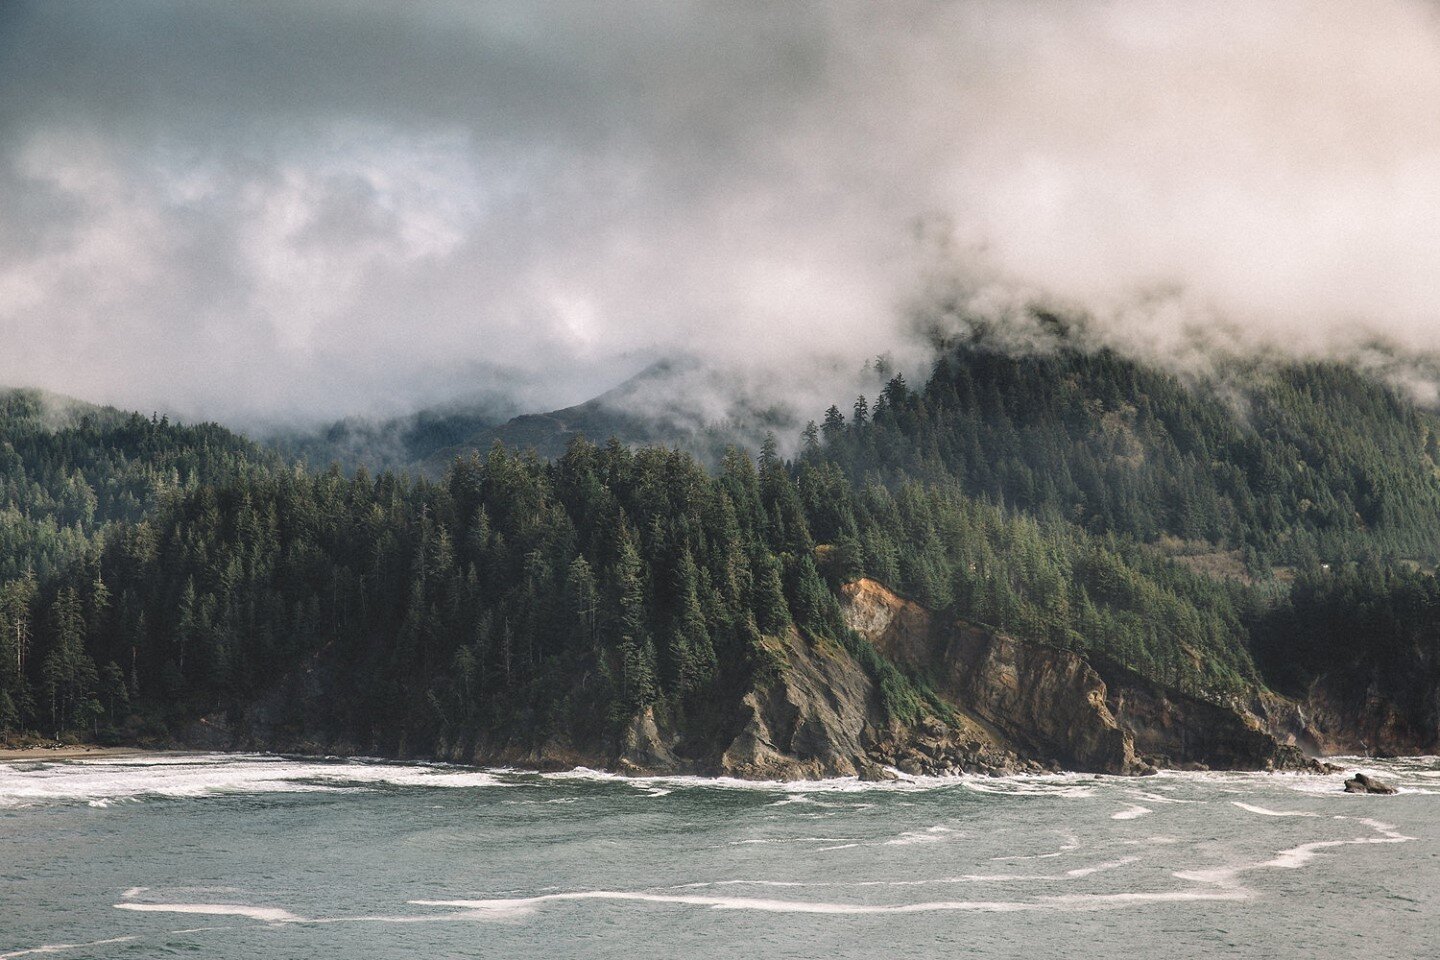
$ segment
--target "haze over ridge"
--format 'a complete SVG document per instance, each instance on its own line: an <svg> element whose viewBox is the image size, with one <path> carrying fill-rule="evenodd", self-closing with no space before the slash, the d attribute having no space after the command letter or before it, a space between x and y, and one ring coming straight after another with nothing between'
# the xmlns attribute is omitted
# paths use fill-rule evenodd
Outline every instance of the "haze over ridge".
<svg viewBox="0 0 1440 960"><path fill-rule="evenodd" d="M663 356L690 355L814 411L868 357L887 350L912 367L924 354L915 319L937 320L936 302L959 304L957 314L1002 315L1036 299L1091 313L1100 335L1142 350L1170 351L1201 335L1244 346L1324 353L1378 337L1410 350L1440 349L1433 270L1440 240L1440 34L1433 4L1421 3L1010 4L983 2L706 5L698 3L335 4L12 3L0 16L0 362L0 382L31 384L110 403L255 425L313 422L355 413L392 414L466 394L501 392L536 410L577 403Z"/></svg>

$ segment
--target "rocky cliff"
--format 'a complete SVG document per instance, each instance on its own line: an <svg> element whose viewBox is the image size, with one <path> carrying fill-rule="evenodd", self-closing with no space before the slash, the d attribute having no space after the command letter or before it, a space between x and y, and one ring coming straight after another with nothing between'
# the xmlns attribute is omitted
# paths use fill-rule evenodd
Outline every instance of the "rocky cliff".
<svg viewBox="0 0 1440 960"><path fill-rule="evenodd" d="M847 624L885 656L913 674L928 677L937 692L951 704L957 716L982 732L993 748L1072 769L1121 774L1142 773L1147 765L1136 755L1132 738L1116 721L1107 704L1105 683L1085 661L1073 653L1023 642L960 622L943 622L928 611L897 596L875 581L861 580L841 588Z"/></svg>
<svg viewBox="0 0 1440 960"><path fill-rule="evenodd" d="M984 726L999 747L1019 755L1076 770L1123 774L1142 773L1156 766L1201 766L1224 769L1306 769L1314 765L1295 741L1283 743L1261 717L1241 706L1217 704L1159 686L1113 663L1089 661L1073 652L1024 641L962 621L941 618L868 579L842 587L847 623L887 657L930 679L958 712Z"/></svg>
<svg viewBox="0 0 1440 960"><path fill-rule="evenodd" d="M905 774L1014 773L1061 769L1120 775L1144 774L1158 767L1204 767L1222 769L1310 769L1316 765L1304 755L1332 742L1306 720L1303 707L1267 692L1250 705L1212 703L1156 684L1120 666L934 614L869 579L842 586L841 598L846 624L864 644L929 690L926 712L903 719L888 710L875 669L840 643L791 631L762 640L771 664L702 721L651 709L637 716L617 737L578 731L537 741L520 732L429 744L361 742L354 736L331 735L322 708L336 671L320 659L302 675L289 677L241 716L206 718L184 740L194 746L337 754L370 753L549 769L595 766L637 775L682 773L787 780L850 776L873 779Z"/></svg>

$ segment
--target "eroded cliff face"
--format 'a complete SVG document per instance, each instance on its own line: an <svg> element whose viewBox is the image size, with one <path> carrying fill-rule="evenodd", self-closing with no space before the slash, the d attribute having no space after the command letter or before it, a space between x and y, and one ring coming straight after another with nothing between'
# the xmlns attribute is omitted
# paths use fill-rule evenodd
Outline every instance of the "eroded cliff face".
<svg viewBox="0 0 1440 960"><path fill-rule="evenodd" d="M1313 766L1298 743L1281 743L1262 719L1242 707L1215 704L1153 684L1123 668L1103 662L1090 662L1078 654L1012 638L965 622L939 618L874 581L862 580L842 587L847 623L894 661L931 678L941 695L954 702L957 711L985 725L1003 746L1022 756L1057 763L1068 769L1123 774L1144 773L1153 766L1201 766L1223 769L1304 769Z"/></svg>
<svg viewBox="0 0 1440 960"><path fill-rule="evenodd" d="M938 693L952 704L957 714L985 732L995 745L1023 757L1076 770L1121 774L1144 773L1148 765L1136 755L1131 734L1120 726L1108 707L1104 680L1081 658L1073 653L1017 640L961 622L945 622L869 579L842 586L846 622L884 655L911 672L929 677Z"/></svg>
<svg viewBox="0 0 1440 960"><path fill-rule="evenodd" d="M1289 734L1271 721L1261 700L1270 701L1270 710L1279 711L1282 699L1271 694L1252 703L1217 704L1154 683L1121 666L1100 660L1095 667L1108 681L1108 703L1117 721L1131 733L1136 751L1150 763L1160 767L1228 769L1309 769L1314 765L1307 755L1316 751L1311 739Z"/></svg>
<svg viewBox="0 0 1440 960"><path fill-rule="evenodd" d="M960 716L949 718L928 717L907 725L888 715L874 677L842 646L830 640L808 638L794 630L764 640L775 660L776 670L758 679L737 700L730 725L718 731L711 752L685 761L669 745L683 740L681 733L656 724L649 712L633 721L617 755L606 764L631 774L686 772L751 779L788 780L857 776L866 779L894 779L894 770L909 774L933 774L1037 772L1047 767L1012 750L978 723Z"/></svg>
<svg viewBox="0 0 1440 960"><path fill-rule="evenodd" d="M871 750L891 733L872 678L838 644L808 642L793 630L782 637L767 639L784 664L776 676L766 678L743 696L736 712L739 731L719 756L717 767L721 774L753 779L806 779L858 775L877 775Z"/></svg>
<svg viewBox="0 0 1440 960"><path fill-rule="evenodd" d="M1290 722L1318 745L1318 752L1337 754L1419 755L1440 752L1440 665L1419 656L1415 658L1413 676L1401 683L1382 683L1364 670L1323 676L1310 686L1296 706L1296 716Z"/></svg>

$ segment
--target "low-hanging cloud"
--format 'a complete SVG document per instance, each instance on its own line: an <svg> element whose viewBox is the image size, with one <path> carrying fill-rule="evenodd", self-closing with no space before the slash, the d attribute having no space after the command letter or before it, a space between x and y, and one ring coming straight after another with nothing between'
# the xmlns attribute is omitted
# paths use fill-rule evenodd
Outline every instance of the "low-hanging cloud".
<svg viewBox="0 0 1440 960"><path fill-rule="evenodd" d="M256 424L399 412L467 394L506 394L532 408L574 403L657 358L686 354L816 410L867 357L890 351L903 367L920 365L935 291L979 314L1037 300L1089 312L1106 335L1153 349L1214 334L1254 346L1321 351L1380 337L1410 350L1440 349L1440 27L1429 2L1016 3L915 0L887 3L516 2L136 3L6 3L0 16L0 383L33 384L98 400Z"/></svg>

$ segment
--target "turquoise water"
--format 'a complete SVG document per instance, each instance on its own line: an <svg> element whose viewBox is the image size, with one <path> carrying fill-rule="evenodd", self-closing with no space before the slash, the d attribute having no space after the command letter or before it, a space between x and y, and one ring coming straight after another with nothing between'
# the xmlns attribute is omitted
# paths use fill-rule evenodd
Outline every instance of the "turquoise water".
<svg viewBox="0 0 1440 960"><path fill-rule="evenodd" d="M849 782L756 785L687 779L627 780L582 771L563 775L276 757L174 756L0 765L0 956L268 958L649 957L1338 957L1362 950L1390 958L1440 955L1440 760L1365 761L1365 768L1405 788L1395 797L1345 796L1339 776L1177 773L1139 780L1082 776L953 779L882 785Z"/></svg>

